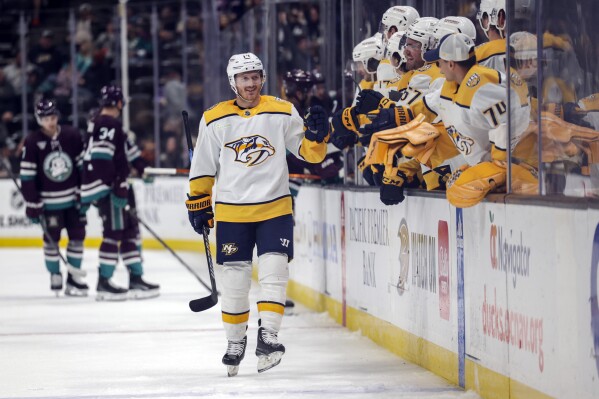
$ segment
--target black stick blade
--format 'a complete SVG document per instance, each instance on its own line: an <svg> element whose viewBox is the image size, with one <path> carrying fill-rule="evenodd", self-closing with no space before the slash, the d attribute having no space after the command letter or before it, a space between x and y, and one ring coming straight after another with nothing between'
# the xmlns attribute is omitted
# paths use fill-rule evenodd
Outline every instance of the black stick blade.
<svg viewBox="0 0 599 399"><path fill-rule="evenodd" d="M189 306L192 312L200 312L208 309L214 306L218 303L218 296L213 292L212 294L206 297L193 300L189 301Z"/></svg>

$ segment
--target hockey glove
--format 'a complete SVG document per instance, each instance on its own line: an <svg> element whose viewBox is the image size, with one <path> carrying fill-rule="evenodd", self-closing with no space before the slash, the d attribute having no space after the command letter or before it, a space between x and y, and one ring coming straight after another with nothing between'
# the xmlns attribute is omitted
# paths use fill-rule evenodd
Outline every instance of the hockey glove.
<svg viewBox="0 0 599 399"><path fill-rule="evenodd" d="M579 107L575 103L570 102L563 104L563 119L567 122L580 126L589 128L593 128L591 124L584 120L585 115L586 117L586 112Z"/></svg>
<svg viewBox="0 0 599 399"><path fill-rule="evenodd" d="M382 180L382 184L380 188L380 198L382 202L386 205L395 205L401 203L405 198L403 192L403 187L406 177L404 173L397 171L391 176L385 175Z"/></svg>
<svg viewBox="0 0 599 399"><path fill-rule="evenodd" d="M364 179L371 186L381 186L382 175L384 170L384 165L366 165L364 161L366 156L361 157L358 162L358 167L361 172Z"/></svg>
<svg viewBox="0 0 599 399"><path fill-rule="evenodd" d="M120 209L122 209L126 207L127 203L128 202L126 197L122 197L118 196L114 193L111 193L110 198L113 207Z"/></svg>
<svg viewBox="0 0 599 399"><path fill-rule="evenodd" d="M202 235L204 227L210 228L214 227L214 214L211 202L211 196L207 194L197 196L188 196L188 200L185 201L188 211L188 218L195 232Z"/></svg>
<svg viewBox="0 0 599 399"><path fill-rule="evenodd" d="M358 114L366 114L377 109L384 108L388 108L395 104L390 99L383 96L382 94L370 89L366 89L361 91L358 95L356 99L356 104L355 109Z"/></svg>
<svg viewBox="0 0 599 399"><path fill-rule="evenodd" d="M306 139L315 142L319 143L323 142L329 133L328 116L324 108L318 105L316 105L309 108L304 118L305 134Z"/></svg>
<svg viewBox="0 0 599 399"><path fill-rule="evenodd" d="M360 133L364 136L364 139L369 141L372 134L385 130L394 128L405 124L409 122L413 119L413 114L409 108L402 106L393 107L378 110L378 116L369 124L364 125L364 127L360 129Z"/></svg>
<svg viewBox="0 0 599 399"><path fill-rule="evenodd" d="M333 114L331 121L331 135L330 142L336 147L341 150L352 146L356 143L358 138L356 134L346 128L342 121L342 117L343 109Z"/></svg>
<svg viewBox="0 0 599 399"><path fill-rule="evenodd" d="M27 206L26 209L26 215L30 222L34 224L40 224L40 218L43 212L44 207L42 202L38 203L33 206Z"/></svg>
<svg viewBox="0 0 599 399"><path fill-rule="evenodd" d="M342 110L341 115L341 122L346 129L358 134L358 130L360 126L358 115L356 111L355 107L349 107Z"/></svg>

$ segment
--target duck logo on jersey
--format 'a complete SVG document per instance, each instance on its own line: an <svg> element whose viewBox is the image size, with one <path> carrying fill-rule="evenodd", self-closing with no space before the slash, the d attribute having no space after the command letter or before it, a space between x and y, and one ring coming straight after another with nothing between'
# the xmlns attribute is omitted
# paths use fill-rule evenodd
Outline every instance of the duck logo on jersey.
<svg viewBox="0 0 599 399"><path fill-rule="evenodd" d="M43 163L43 169L45 174L47 178L54 182L63 182L68 179L71 175L73 171L73 165L71 160L69 156L60 151L54 151L47 155Z"/></svg>
<svg viewBox="0 0 599 399"><path fill-rule="evenodd" d="M225 146L234 150L236 154L235 161L245 163L247 167L258 165L266 161L271 156L275 154L275 148L271 145L267 139L259 135L255 135L247 137L243 137L237 140L225 144Z"/></svg>
<svg viewBox="0 0 599 399"><path fill-rule="evenodd" d="M447 132L450 136L456 147L461 153L465 155L469 155L472 151L472 147L474 146L474 140L467 136L462 135L452 124L451 126L447 128Z"/></svg>

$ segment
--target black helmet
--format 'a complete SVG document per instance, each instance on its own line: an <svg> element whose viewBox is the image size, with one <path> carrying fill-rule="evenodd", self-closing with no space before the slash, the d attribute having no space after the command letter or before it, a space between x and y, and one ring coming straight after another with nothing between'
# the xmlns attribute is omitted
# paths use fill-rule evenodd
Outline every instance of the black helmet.
<svg viewBox="0 0 599 399"><path fill-rule="evenodd" d="M119 100L124 106L125 102L123 96L122 91L120 87L115 85L109 85L102 87L100 94L101 95L100 102L101 107L117 107Z"/></svg>
<svg viewBox="0 0 599 399"><path fill-rule="evenodd" d="M37 104L35 110L35 117L38 123L41 124L41 118L52 115L56 115L60 118L60 114L57 108L57 102L53 99L41 99Z"/></svg>
<svg viewBox="0 0 599 399"><path fill-rule="evenodd" d="M301 92L306 93L314 86L315 82L313 75L309 72L305 71L301 69L293 69L285 74L284 79L285 93L288 97L295 96L297 92Z"/></svg>

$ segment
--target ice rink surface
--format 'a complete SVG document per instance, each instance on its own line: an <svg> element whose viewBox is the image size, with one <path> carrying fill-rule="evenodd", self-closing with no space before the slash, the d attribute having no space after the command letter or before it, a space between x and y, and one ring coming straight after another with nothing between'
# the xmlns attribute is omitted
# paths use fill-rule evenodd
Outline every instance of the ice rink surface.
<svg viewBox="0 0 599 399"><path fill-rule="evenodd" d="M254 299L248 333L248 347L237 377L228 378L221 359L227 346L220 318L220 304L203 313L192 313L188 308L188 300L209 294L195 278L166 251L144 251L145 278L149 281L161 284L161 296L154 299L110 303L95 301L95 285L97 281L97 250L86 250L84 261L91 296L85 298L55 297L49 288L49 275L44 268L42 249L0 249L0 398L256 398L479 398L474 392L465 392L439 377L392 354L361 335L341 327L324 314L317 314L297 305L293 314L285 317L279 339L288 349L280 365L264 373L257 374L255 350L258 318ZM184 258L208 279L203 253L180 253ZM122 285L129 281L123 267L119 264L114 280ZM255 299L257 287L252 287L252 295Z"/></svg>

